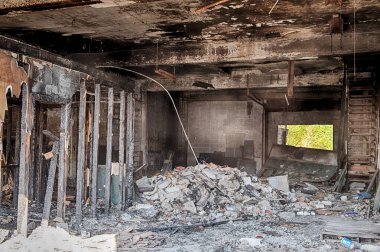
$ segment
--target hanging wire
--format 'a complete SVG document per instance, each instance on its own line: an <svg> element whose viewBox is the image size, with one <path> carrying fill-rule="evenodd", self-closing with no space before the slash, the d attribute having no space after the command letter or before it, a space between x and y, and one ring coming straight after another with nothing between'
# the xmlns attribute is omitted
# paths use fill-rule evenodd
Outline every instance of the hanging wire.
<svg viewBox="0 0 380 252"><path fill-rule="evenodd" d="M354 82L356 82L356 0L354 0L354 34L353 38L355 40L353 41L354 47Z"/></svg>
<svg viewBox="0 0 380 252"><path fill-rule="evenodd" d="M178 119L180 123L182 130L189 145L192 153L195 159L198 166L200 165L197 157L185 129L174 101L170 93L161 83L154 79L146 75L136 71L130 69L114 66L110 66L104 65L106 66L97 66L97 68L104 68L117 69L133 73L148 79L159 85L167 94L169 97L176 113Z"/></svg>

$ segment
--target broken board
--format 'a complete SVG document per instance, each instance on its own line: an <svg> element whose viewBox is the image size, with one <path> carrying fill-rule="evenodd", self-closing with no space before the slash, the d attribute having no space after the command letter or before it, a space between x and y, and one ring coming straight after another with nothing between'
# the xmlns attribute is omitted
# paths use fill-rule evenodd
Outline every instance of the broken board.
<svg viewBox="0 0 380 252"><path fill-rule="evenodd" d="M346 218L336 218L327 222L324 230L322 233L322 239L330 238L347 237L354 240L358 240L360 242L364 240L369 240L380 241L380 223L376 223L368 220L350 220Z"/></svg>

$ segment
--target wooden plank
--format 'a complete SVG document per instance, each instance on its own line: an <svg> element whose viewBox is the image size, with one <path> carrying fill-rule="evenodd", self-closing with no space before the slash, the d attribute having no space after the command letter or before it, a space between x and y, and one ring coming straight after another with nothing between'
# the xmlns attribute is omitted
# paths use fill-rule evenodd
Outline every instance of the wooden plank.
<svg viewBox="0 0 380 252"><path fill-rule="evenodd" d="M93 152L92 163L92 188L91 192L92 192L91 198L92 206L91 206L93 218L94 217L96 216L97 198L97 178L98 158L99 136L99 132L100 110L100 84L96 84L95 87L95 95L94 114L93 139L93 143L92 148L93 146L92 154Z"/></svg>
<svg viewBox="0 0 380 252"><path fill-rule="evenodd" d="M7 126L6 143L7 143L5 153L5 158L6 164L11 164L10 159L11 141L12 123L12 116L13 110L12 108L8 108L8 111L7 116L8 114L7 121Z"/></svg>
<svg viewBox="0 0 380 252"><path fill-rule="evenodd" d="M28 87L25 83L22 87L22 100L21 123L21 138L20 157L19 180L18 202L17 225L17 233L27 237L28 212L28 193L30 158L29 160L30 152L30 140L31 130L30 125L33 118L32 110L30 108L31 99Z"/></svg>
<svg viewBox="0 0 380 252"><path fill-rule="evenodd" d="M288 97L292 97L294 92L293 90L294 84L294 61L288 61L288 78L287 91Z"/></svg>
<svg viewBox="0 0 380 252"><path fill-rule="evenodd" d="M108 104L107 125L107 140L106 161L106 172L105 195L105 213L107 214L109 213L110 205L110 195L111 177L112 155L112 137L113 115L113 103L114 101L113 88L109 88L108 91Z"/></svg>
<svg viewBox="0 0 380 252"><path fill-rule="evenodd" d="M71 102L61 106L61 120L60 124L59 159L58 181L57 204L57 217L62 218L64 221L65 213L66 189L68 168L69 156L68 149L70 136L69 131L70 126L71 110Z"/></svg>
<svg viewBox="0 0 380 252"><path fill-rule="evenodd" d="M86 100L86 91L85 82L82 82L80 88L80 102L79 106L78 125L78 137L77 168L77 182L76 191L77 189L76 196L76 229L79 230L82 220L82 210L83 188L84 177L85 147L85 122Z"/></svg>
<svg viewBox="0 0 380 252"><path fill-rule="evenodd" d="M28 182L29 187L28 192L30 201L34 199L34 188L35 178L34 180L35 174L35 146L36 138L35 140L36 130L34 126L35 122L35 118L33 115L33 118L30 118L30 129L31 134L30 138L29 165L29 184ZM31 101L29 104L29 108L31 112L31 114L35 115L35 111L36 103L33 96L31 95L30 97Z"/></svg>
<svg viewBox="0 0 380 252"><path fill-rule="evenodd" d="M2 175L3 171L2 167L3 159L3 124L4 123L0 122L0 207L1 209L2 197L2 190L1 190L3 186L3 182Z"/></svg>
<svg viewBox="0 0 380 252"><path fill-rule="evenodd" d="M129 93L127 97L127 138L126 142L127 146L127 160L126 183L126 203L125 201L126 208L132 206L133 198L133 174L134 166L133 162L134 146L134 103L133 93Z"/></svg>
<svg viewBox="0 0 380 252"><path fill-rule="evenodd" d="M44 108L40 104L36 109L37 120L35 125L36 129L36 146L35 150L36 168L35 167L36 172L35 177L36 181L35 186L35 198L36 202L41 203L42 199L42 195L41 190L42 192L42 186L41 182L42 178L42 153L44 153L43 148L43 136L42 132L43 128L43 123L44 119L43 116L44 112Z"/></svg>
<svg viewBox="0 0 380 252"><path fill-rule="evenodd" d="M58 147L59 143L56 141L54 141L52 149L53 156L51 160L50 161L50 165L48 179L46 191L45 195L43 211L42 216L42 220L41 224L43 227L47 227L49 219L51 206L52 197L53 193L55 176L57 164Z"/></svg>
<svg viewBox="0 0 380 252"><path fill-rule="evenodd" d="M14 113L17 114L16 132L15 139L15 143L14 154L16 167L14 169L14 178L13 197L13 207L16 208L18 203L18 191L19 171L20 151L20 138L21 118L21 112L19 108L15 108L11 109L16 112Z"/></svg>
<svg viewBox="0 0 380 252"><path fill-rule="evenodd" d="M118 208L120 211L123 207L123 190L125 182L124 172L125 160L125 92L121 90L120 95L120 106L119 127L119 183L118 204Z"/></svg>

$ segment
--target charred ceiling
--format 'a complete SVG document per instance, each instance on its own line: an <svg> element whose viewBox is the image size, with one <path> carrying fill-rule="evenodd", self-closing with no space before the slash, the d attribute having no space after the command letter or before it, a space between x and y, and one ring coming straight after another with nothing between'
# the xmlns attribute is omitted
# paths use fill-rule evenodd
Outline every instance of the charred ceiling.
<svg viewBox="0 0 380 252"><path fill-rule="evenodd" d="M273 80L279 69L286 72L286 67L278 67L275 63L286 65L288 60L297 60L295 76L338 73L343 70L343 61L349 62L352 54L364 55L363 60L376 58L376 52L380 52L380 2L376 0L339 1L281 0L275 5L275 1L261 1L251 0L218 2L211 0L182 1L166 0L147 1L143 0L118 0L86 1L64 0L8 1L0 7L0 33L17 39L68 58L73 61L94 67L102 65L131 68L152 75L157 67L183 78L205 75L236 78L235 73L245 69L253 76L258 68L265 77ZM313 84L321 79L313 78L307 82ZM122 74L126 73L119 70L111 70ZM323 80L329 79L328 75Z"/></svg>

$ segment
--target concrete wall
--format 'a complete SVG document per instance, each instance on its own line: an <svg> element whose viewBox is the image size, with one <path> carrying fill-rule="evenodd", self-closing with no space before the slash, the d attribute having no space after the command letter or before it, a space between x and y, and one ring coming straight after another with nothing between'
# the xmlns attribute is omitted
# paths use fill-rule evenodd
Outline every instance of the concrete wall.
<svg viewBox="0 0 380 252"><path fill-rule="evenodd" d="M257 163L257 169L259 170L261 166L262 127L262 108L254 102L250 116L247 112L247 101L188 101L188 121L187 119L189 137L197 156L201 153L212 153L216 151L225 152L227 148L238 148L244 145L244 140L254 140L254 157ZM188 147L188 165L193 165L195 161L190 149Z"/></svg>
<svg viewBox="0 0 380 252"><path fill-rule="evenodd" d="M268 113L268 143L267 150L269 155L272 145L277 143L277 131L278 125L291 124L332 124L334 129L333 131L334 137L333 135L334 142L333 146L335 151L337 150L339 130L340 126L340 111L318 111L296 112L272 112Z"/></svg>

